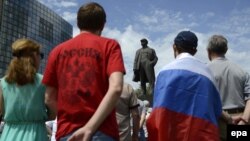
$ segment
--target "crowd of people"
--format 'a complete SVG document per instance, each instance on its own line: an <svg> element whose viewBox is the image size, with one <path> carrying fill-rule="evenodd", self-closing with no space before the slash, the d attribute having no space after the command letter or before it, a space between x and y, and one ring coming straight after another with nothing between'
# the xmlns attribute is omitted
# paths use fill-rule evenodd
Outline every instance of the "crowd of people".
<svg viewBox="0 0 250 141"><path fill-rule="evenodd" d="M43 76L37 72L43 55L41 51L41 47L36 41L24 38L16 40L12 45L13 58L9 64L6 74L1 80L0 87L0 112L4 126L1 136L0 141L44 141L48 140L67 141L147 141L180 141L184 140L193 141L207 140L211 141L226 140L227 124L248 125L250 118L250 78L248 73L225 57L228 47L228 40L223 35L213 35L209 40L207 48L208 56L211 62L207 65L194 56L198 50L198 39L194 32L188 31L182 31L178 33L174 40L173 48L175 60L163 67L155 79L154 70L150 70L153 74L147 72L148 65L154 67L158 59L154 50L147 47L148 42L145 38L140 41L144 51L138 51L135 60L145 60L138 63L139 67L134 67L135 73L139 74L139 79L143 79L142 86L143 94L146 94L145 83L149 80L154 98L153 107L149 109L150 115L146 113L150 103L147 101L138 99L132 86L124 81L125 69L120 45L116 40L100 36L106 21L106 13L102 6L94 2L89 2L80 7L77 14L77 24L81 32L75 37L56 46L50 53ZM144 70L139 70L140 65Z"/></svg>

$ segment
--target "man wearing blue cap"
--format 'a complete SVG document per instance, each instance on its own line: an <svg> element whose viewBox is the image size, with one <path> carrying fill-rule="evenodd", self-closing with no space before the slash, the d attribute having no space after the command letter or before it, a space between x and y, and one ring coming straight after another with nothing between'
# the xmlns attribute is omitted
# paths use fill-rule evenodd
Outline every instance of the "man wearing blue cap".
<svg viewBox="0 0 250 141"><path fill-rule="evenodd" d="M215 141L219 140L218 124L217 120L221 114L221 103L219 93L215 84L215 81L210 71L207 66L196 58L194 56L197 51L197 47L198 39L194 33L189 31L182 31L175 37L173 47L175 60L162 68L157 77L154 92L154 97L153 110L147 121L147 127L149 135L148 137L149 141L164 141L168 140L179 141L184 140L195 141L205 141L203 140Z"/></svg>

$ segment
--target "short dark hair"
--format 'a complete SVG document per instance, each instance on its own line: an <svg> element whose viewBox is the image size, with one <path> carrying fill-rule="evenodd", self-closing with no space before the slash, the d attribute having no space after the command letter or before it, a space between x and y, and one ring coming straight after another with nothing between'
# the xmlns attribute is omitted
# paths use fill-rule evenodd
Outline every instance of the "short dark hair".
<svg viewBox="0 0 250 141"><path fill-rule="evenodd" d="M77 15L77 24L79 29L82 30L88 30L95 31L103 28L104 25L106 21L106 14L104 8L99 4L94 2L90 2L90 3L85 4L79 8Z"/></svg>
<svg viewBox="0 0 250 141"><path fill-rule="evenodd" d="M207 45L207 50L208 50L219 55L225 55L228 49L227 43L228 43L227 39L224 36L220 35L213 35L209 40L208 47Z"/></svg>

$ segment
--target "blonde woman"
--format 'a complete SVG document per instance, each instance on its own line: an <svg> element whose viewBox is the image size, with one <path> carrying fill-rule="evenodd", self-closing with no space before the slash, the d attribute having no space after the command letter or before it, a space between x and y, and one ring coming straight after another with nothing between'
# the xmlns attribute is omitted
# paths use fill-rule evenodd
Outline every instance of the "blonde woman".
<svg viewBox="0 0 250 141"><path fill-rule="evenodd" d="M0 96L0 112L3 117L5 123L3 131L1 136L0 141L44 141L48 140L47 135L45 123L47 119L46 108L44 101L45 87L41 83L42 75L37 73L40 64L40 60L43 58L43 54L40 53L41 46L35 42L29 39L18 39L12 44L12 48L13 58L10 63L7 70L6 75L1 79Z"/></svg>

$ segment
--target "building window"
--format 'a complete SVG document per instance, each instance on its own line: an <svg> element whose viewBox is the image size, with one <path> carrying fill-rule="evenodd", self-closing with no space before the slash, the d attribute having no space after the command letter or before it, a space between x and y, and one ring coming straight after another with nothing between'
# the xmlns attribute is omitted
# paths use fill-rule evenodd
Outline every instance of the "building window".
<svg viewBox="0 0 250 141"><path fill-rule="evenodd" d="M63 31L61 31L61 42L65 41L71 38L71 35Z"/></svg>
<svg viewBox="0 0 250 141"><path fill-rule="evenodd" d="M39 26L39 36L47 40L48 41L52 42L53 40L53 24L44 19L40 17Z"/></svg>

